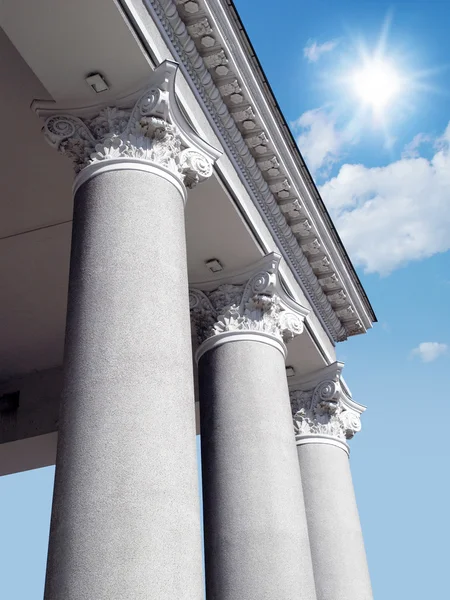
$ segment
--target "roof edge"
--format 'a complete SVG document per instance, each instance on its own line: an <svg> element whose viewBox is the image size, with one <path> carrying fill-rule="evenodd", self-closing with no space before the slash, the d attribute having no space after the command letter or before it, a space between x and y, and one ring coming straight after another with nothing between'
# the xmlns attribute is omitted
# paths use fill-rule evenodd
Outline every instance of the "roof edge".
<svg viewBox="0 0 450 600"><path fill-rule="evenodd" d="M145 5L155 21L222 143L226 153L232 162L298 282L332 341L343 341L349 336L364 333L377 320L370 303L294 140L233 4L230 0L218 0L213 3L202 0L144 0Z"/></svg>
<svg viewBox="0 0 450 600"><path fill-rule="evenodd" d="M341 252L355 284L364 300L368 310L370 313L374 323L378 321L371 303L337 230L307 166L290 128L285 118L270 84L267 78L248 34L236 8L233 0L225 0L235 21L238 30L244 43L249 49L251 58L255 65L257 72L261 79L261 83L268 93L281 126L285 132L299 162L299 166L306 177L307 182L311 189L313 195L319 206Z"/></svg>

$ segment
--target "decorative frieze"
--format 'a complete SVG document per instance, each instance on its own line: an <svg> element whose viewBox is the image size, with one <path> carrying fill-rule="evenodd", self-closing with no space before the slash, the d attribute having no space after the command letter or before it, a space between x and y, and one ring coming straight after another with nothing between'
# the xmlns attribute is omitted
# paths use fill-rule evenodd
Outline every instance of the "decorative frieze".
<svg viewBox="0 0 450 600"><path fill-rule="evenodd" d="M303 220L292 225L291 228L293 232L301 237L307 237L311 235L312 226L309 220L307 219L303 219Z"/></svg>
<svg viewBox="0 0 450 600"><path fill-rule="evenodd" d="M234 110L231 114L236 123L245 130L248 131L255 129L256 125L254 121L255 115L251 106L248 106L247 108L239 110Z"/></svg>
<svg viewBox="0 0 450 600"><path fill-rule="evenodd" d="M289 182L287 179L283 179L283 180L272 183L269 186L271 190L274 194L278 195L278 197L283 198L287 197L289 194L290 187L291 187Z"/></svg>
<svg viewBox="0 0 450 600"><path fill-rule="evenodd" d="M303 251L308 254L311 255L319 254L321 251L321 246L320 241L316 238L311 241L306 242L302 242L301 245Z"/></svg>
<svg viewBox="0 0 450 600"><path fill-rule="evenodd" d="M235 94L239 94L241 91L238 80L236 79L232 81L219 86L220 93L224 96L229 96Z"/></svg>
<svg viewBox="0 0 450 600"><path fill-rule="evenodd" d="M267 135L263 132L262 132L257 135L249 136L246 137L245 140L248 146L252 149L262 146L266 147L268 142ZM264 148L264 152L266 151Z"/></svg>
<svg viewBox="0 0 450 600"><path fill-rule="evenodd" d="M263 173L269 177L274 177L279 176L280 172L279 168L279 164L276 156L263 160L257 161L258 166L263 172Z"/></svg>
<svg viewBox="0 0 450 600"><path fill-rule="evenodd" d="M206 48L212 48L216 43L215 38L209 35L202 37L200 42L203 47Z"/></svg>
<svg viewBox="0 0 450 600"><path fill-rule="evenodd" d="M187 29L193 38L199 38L206 35L211 34L213 30L212 29L207 18L203 18L193 24L187 26Z"/></svg>
<svg viewBox="0 0 450 600"><path fill-rule="evenodd" d="M325 273L329 273L331 270L331 263L327 256L323 256L325 257L319 258L314 257L314 259L310 261L310 264L316 273L320 274Z"/></svg>
<svg viewBox="0 0 450 600"><path fill-rule="evenodd" d="M361 321L359 319L355 321L352 320L347 323L346 324L347 328L349 332L349 335L355 335L360 334L364 332L364 327Z"/></svg>
<svg viewBox="0 0 450 600"><path fill-rule="evenodd" d="M332 248L323 247L319 258L314 254L304 253L292 228L291 219L296 219L300 216L308 219L311 226L310 237L322 240L316 219L312 218L310 208L311 198L316 192L307 184L307 194L301 198L302 214L298 215L294 202L299 202L300 191L297 173L288 171L283 163L279 150L269 138L268 121L262 118L265 108L256 104L245 87L243 79L247 71L227 46L228 24L220 14L222 10L202 0L195 2L166 0L149 0L152 10L171 41L179 58L183 62L214 121L218 126L229 151L236 161L244 179L250 187L256 201L266 216L274 237L278 240L303 287L331 336L337 342L356 332L353 325L360 315L341 321L318 281L317 276L336 271L334 263L336 254ZM260 168L265 156L276 158L280 166L270 171ZM244 110L250 106L254 116L235 121L234 107ZM207 35L215 39L214 48L209 48L200 43L201 37ZM240 91L230 93L229 81L239 80ZM364 316L364 323L357 332L363 332L369 324ZM279 189L279 183L288 180L288 187ZM186 8L191 4L195 4L196 14ZM328 268L324 268L322 260L328 260ZM354 302L353 295L349 293L349 302ZM207 33L205 20L212 31ZM251 77L245 82L251 87ZM286 200L293 204L283 204Z"/></svg>
<svg viewBox="0 0 450 600"><path fill-rule="evenodd" d="M244 99L243 95L240 93L233 93L229 96L229 100L235 105L238 105L242 103Z"/></svg>
<svg viewBox="0 0 450 600"><path fill-rule="evenodd" d="M247 269L228 278L219 280L214 283L199 284L190 290L190 306L192 322L197 334L199 345L211 337L225 332L242 331L258 331L277 337L280 341L287 342L303 332L303 322L308 311L287 297L280 285L279 270L280 257L271 253L251 269Z"/></svg>
<svg viewBox="0 0 450 600"><path fill-rule="evenodd" d="M319 277L319 282L322 287L323 288L334 289L339 286L339 278L336 273L332 273L331 275L322 277Z"/></svg>
<svg viewBox="0 0 450 600"><path fill-rule="evenodd" d="M328 300L334 305L340 305L344 303L347 298L347 295L344 290L339 290L339 291L332 293L327 294Z"/></svg>
<svg viewBox="0 0 450 600"><path fill-rule="evenodd" d="M228 60L224 51L220 50L219 52L212 54L208 54L210 55L204 57L204 61L208 68L212 69L216 69L219 67L226 67L228 64ZM216 71L221 75L226 75L228 71L227 67L226 70Z"/></svg>
<svg viewBox="0 0 450 600"><path fill-rule="evenodd" d="M295 198L281 201L279 205L281 210L286 217L291 220L297 219L304 214L302 206L299 200Z"/></svg>
<svg viewBox="0 0 450 600"><path fill-rule="evenodd" d="M189 189L212 175L213 161L219 155L192 133L186 134L187 129L173 109L174 89L174 80L177 68L175 63L165 62L158 67L153 74L149 87L138 95L131 106L126 106L129 101L118 107L105 106L97 108L93 115L85 116L86 110L82 109L70 114L60 111L53 115L47 116L49 110L44 104L37 108L37 112L46 118L44 128L44 134L51 145L72 160L76 173L91 164L121 159L135 159L160 166L177 175Z"/></svg>
<svg viewBox="0 0 450 600"><path fill-rule="evenodd" d="M199 3L192 0L177 0L177 4L181 5L188 14L193 15L199 12L200 8Z"/></svg>
<svg viewBox="0 0 450 600"><path fill-rule="evenodd" d="M349 304L344 308L342 308L336 311L340 319L345 320L352 319L355 313L353 306Z"/></svg>
<svg viewBox="0 0 450 600"><path fill-rule="evenodd" d="M319 372L315 373L312 379L305 381L289 382L290 388L290 398L296 439L298 443L314 441L314 437L331 438L339 442L345 442L353 437L361 428L360 416L366 408L354 402L345 384L341 381L342 363L335 363Z"/></svg>

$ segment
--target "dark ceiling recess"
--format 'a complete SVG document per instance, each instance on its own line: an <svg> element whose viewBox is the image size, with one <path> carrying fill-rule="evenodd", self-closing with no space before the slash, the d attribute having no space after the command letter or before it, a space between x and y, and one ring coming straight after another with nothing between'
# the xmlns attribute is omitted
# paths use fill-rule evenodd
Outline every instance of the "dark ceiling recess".
<svg viewBox="0 0 450 600"><path fill-rule="evenodd" d="M7 393L0 396L0 414L7 414L13 412L17 410L19 406L20 391L15 391L13 392Z"/></svg>

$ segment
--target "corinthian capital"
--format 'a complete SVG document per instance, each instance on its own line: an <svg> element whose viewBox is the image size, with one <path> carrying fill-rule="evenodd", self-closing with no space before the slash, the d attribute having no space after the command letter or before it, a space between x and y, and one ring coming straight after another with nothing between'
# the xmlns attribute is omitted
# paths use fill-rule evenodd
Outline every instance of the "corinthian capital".
<svg viewBox="0 0 450 600"><path fill-rule="evenodd" d="M361 428L360 415L364 412L365 407L353 401L350 392L341 377L343 363L337 362L317 372L307 379L290 384L290 398L297 443L304 443L330 440L342 445L347 450L346 440L351 439Z"/></svg>
<svg viewBox="0 0 450 600"><path fill-rule="evenodd" d="M186 187L192 187L212 175L212 165L220 154L195 134L178 108L175 97L175 76L178 68L176 63L165 61L154 71L146 88L128 96L119 98L116 105L69 109L57 108L55 104L47 102L34 103L34 108L38 115L45 120L43 131L48 142L56 149L71 159L77 172L90 165L107 161L124 161L131 160L153 164L169 170L183 181Z"/></svg>
<svg viewBox="0 0 450 600"><path fill-rule="evenodd" d="M280 285L279 268L281 258L275 254L270 254L253 266L228 278L194 286L190 291L190 305L192 322L196 329L199 344L212 337L224 333L242 331L266 333L285 343L303 332L303 320L309 311L289 298Z"/></svg>

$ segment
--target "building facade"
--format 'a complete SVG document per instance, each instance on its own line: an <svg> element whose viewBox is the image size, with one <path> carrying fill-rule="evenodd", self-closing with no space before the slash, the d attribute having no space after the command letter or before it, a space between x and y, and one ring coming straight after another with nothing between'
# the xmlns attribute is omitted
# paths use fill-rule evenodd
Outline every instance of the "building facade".
<svg viewBox="0 0 450 600"><path fill-rule="evenodd" d="M205 580L208 600L372 600L372 594L358 513L350 474L348 440L359 431L364 407L353 399L336 358L336 344L367 331L377 319L280 111L231 0L7 0L0 6L1 119L6 142L1 165L0 294L0 475L56 464L45 594L45 600L201 599ZM200 514L196 433L201 433L203 515ZM202 522L205 571L203 575Z"/></svg>

